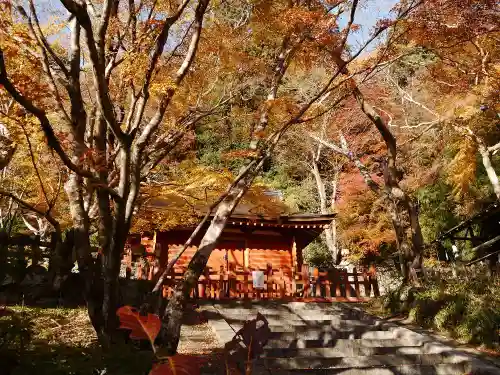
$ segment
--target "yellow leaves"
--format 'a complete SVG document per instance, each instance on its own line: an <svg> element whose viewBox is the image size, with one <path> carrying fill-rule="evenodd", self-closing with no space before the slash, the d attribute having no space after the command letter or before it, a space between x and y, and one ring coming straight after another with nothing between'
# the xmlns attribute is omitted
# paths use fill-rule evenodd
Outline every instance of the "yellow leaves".
<svg viewBox="0 0 500 375"><path fill-rule="evenodd" d="M448 181L453 187L453 194L455 199L460 200L468 193L471 184L473 184L476 178L476 170L477 166L476 159L477 148L476 144L467 138L464 138L463 141L458 143L459 150L448 166L447 170L448 176Z"/></svg>
<svg viewBox="0 0 500 375"><path fill-rule="evenodd" d="M159 12L164 12L168 14L170 14L178 8L181 3L181 0L160 0L162 1L158 1L155 7L155 9Z"/></svg>
<svg viewBox="0 0 500 375"><path fill-rule="evenodd" d="M148 56L143 53L135 51L127 52L122 57L124 60L120 66L120 75L122 80L126 81L139 82L143 79L145 70L148 64Z"/></svg>
<svg viewBox="0 0 500 375"><path fill-rule="evenodd" d="M192 160L188 160L170 168L165 174L169 181L159 186L150 186L143 189L145 200L141 210L137 216L133 226L133 232L145 231L153 229L166 230L176 227L186 227L195 225L211 204L221 196L233 181L235 177L228 169L214 169L198 165ZM241 204L248 208L248 213L273 215L283 212L287 209L280 200L267 194L268 186L262 183L256 182L244 196Z"/></svg>
<svg viewBox="0 0 500 375"><path fill-rule="evenodd" d="M270 106L269 113L270 122L279 124L290 119L294 114L298 112L299 108L298 104L294 98L287 96L282 95L281 97L272 101L267 101L266 105Z"/></svg>
<svg viewBox="0 0 500 375"><path fill-rule="evenodd" d="M176 90L177 89L177 85L176 84L172 79L168 78L160 82L155 82L151 84L150 88L150 92L154 95L158 96L162 96L172 92Z"/></svg>

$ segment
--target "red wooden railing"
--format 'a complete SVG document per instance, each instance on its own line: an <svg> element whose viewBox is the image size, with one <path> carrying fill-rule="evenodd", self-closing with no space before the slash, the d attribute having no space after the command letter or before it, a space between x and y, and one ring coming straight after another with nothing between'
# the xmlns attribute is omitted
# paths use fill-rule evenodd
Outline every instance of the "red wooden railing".
<svg viewBox="0 0 500 375"><path fill-rule="evenodd" d="M193 297L212 300L237 299L292 299L297 300L304 299L361 301L373 296L379 296L379 290L374 266L359 273L355 267L351 273L340 269L333 269L326 272L321 272L316 268L310 274L308 266L303 266L301 272L293 274L290 270L268 268L264 273L264 289L253 289L252 270L215 271L208 268L200 278L196 290L191 293ZM176 268L167 278L164 288L164 295L167 299L172 293L173 288L183 277L184 269Z"/></svg>

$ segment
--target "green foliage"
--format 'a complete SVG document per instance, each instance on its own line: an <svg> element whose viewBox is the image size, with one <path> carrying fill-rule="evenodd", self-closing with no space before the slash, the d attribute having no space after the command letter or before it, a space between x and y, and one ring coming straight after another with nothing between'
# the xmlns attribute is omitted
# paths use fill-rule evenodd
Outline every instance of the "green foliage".
<svg viewBox="0 0 500 375"><path fill-rule="evenodd" d="M391 67L391 72L398 80L399 85L403 87L407 86L409 82L407 81L414 76L421 67L431 64L437 60L437 57L431 52L422 48L413 48L412 52L411 54L400 59L394 64Z"/></svg>
<svg viewBox="0 0 500 375"><path fill-rule="evenodd" d="M402 287L390 293L384 297L384 308L392 313L399 312L406 313L412 321L422 326L434 328L442 332L447 332L462 342L485 346L493 348L500 348L500 281L477 275L476 277L467 279L442 280L438 283L431 283L422 288L417 289L407 286Z"/></svg>
<svg viewBox="0 0 500 375"><path fill-rule="evenodd" d="M214 125L204 128L200 128L196 135L197 149L197 157L200 164L214 168L227 168L236 173L237 173L240 168L245 165L245 158L233 156L229 153L240 150L243 151L248 148L248 144L244 142L240 143L232 141L234 130L230 128L223 129L222 127Z"/></svg>
<svg viewBox="0 0 500 375"><path fill-rule="evenodd" d="M303 175L292 165L273 163L270 169L263 176L263 181L273 188L282 191L284 198L284 202L291 212L304 212L313 213L318 212L319 204L314 179L308 175Z"/></svg>
<svg viewBox="0 0 500 375"><path fill-rule="evenodd" d="M321 269L329 268L333 266L333 261L330 253L324 241L317 239L309 244L303 251L303 256L305 263L311 266Z"/></svg>
<svg viewBox="0 0 500 375"><path fill-rule="evenodd" d="M431 242L441 232L458 224L459 218L455 215L454 211L455 202L449 198L453 188L440 179L435 183L424 187L418 190L416 195L419 203L420 214L419 218L425 242Z"/></svg>

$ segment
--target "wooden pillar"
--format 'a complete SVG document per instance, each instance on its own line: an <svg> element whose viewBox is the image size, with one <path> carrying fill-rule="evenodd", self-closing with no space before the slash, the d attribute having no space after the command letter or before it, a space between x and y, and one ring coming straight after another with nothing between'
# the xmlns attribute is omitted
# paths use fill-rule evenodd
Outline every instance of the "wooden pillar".
<svg viewBox="0 0 500 375"><path fill-rule="evenodd" d="M32 250L32 260L31 265L34 266L38 265L40 263L41 259L41 257L40 244L39 246L40 237L38 236L33 237L34 241L31 246Z"/></svg>
<svg viewBox="0 0 500 375"><path fill-rule="evenodd" d="M298 260L297 255L298 257L297 250L297 245L295 240L295 236L293 236L292 239L291 258L292 256L292 278L297 273L299 269Z"/></svg>
<svg viewBox="0 0 500 375"><path fill-rule="evenodd" d="M373 288L375 297L379 297L380 295L377 278L376 271L376 269L374 265L371 265L370 268L370 281L371 285Z"/></svg>
<svg viewBox="0 0 500 375"><path fill-rule="evenodd" d="M365 297L369 298L371 295L371 286L367 271L365 270L367 269L363 269L363 277L364 291Z"/></svg>
<svg viewBox="0 0 500 375"><path fill-rule="evenodd" d="M314 268L313 273L314 278L315 282L314 281L315 285L314 297L318 298L321 297L321 278L319 272L320 271L316 268Z"/></svg>
<svg viewBox="0 0 500 375"><path fill-rule="evenodd" d="M302 271L301 276L303 284L303 297L306 298L310 296L310 279L309 275L308 268L306 265L302 265Z"/></svg>
<svg viewBox="0 0 500 375"><path fill-rule="evenodd" d="M244 250L244 268L246 271L249 267L250 261L250 249L249 249L247 244ZM247 242L246 240L246 244Z"/></svg>
<svg viewBox="0 0 500 375"><path fill-rule="evenodd" d="M349 275L347 271L345 269L343 272L342 270L343 279L345 287L346 298L351 298L352 296L351 291L351 287L349 279Z"/></svg>
<svg viewBox="0 0 500 375"><path fill-rule="evenodd" d="M354 282L355 286L356 298L361 298L360 289L359 283L357 270L354 266L353 271Z"/></svg>

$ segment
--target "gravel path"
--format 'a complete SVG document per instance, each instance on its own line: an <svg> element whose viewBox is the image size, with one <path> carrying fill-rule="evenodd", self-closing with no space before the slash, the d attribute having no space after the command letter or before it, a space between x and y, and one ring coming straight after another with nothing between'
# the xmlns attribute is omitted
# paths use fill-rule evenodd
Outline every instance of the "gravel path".
<svg viewBox="0 0 500 375"><path fill-rule="evenodd" d="M210 354L223 348L223 346L219 344L214 332L208 323L199 323L201 324L189 325L186 324L182 326L180 344L179 342L178 352L184 354Z"/></svg>

